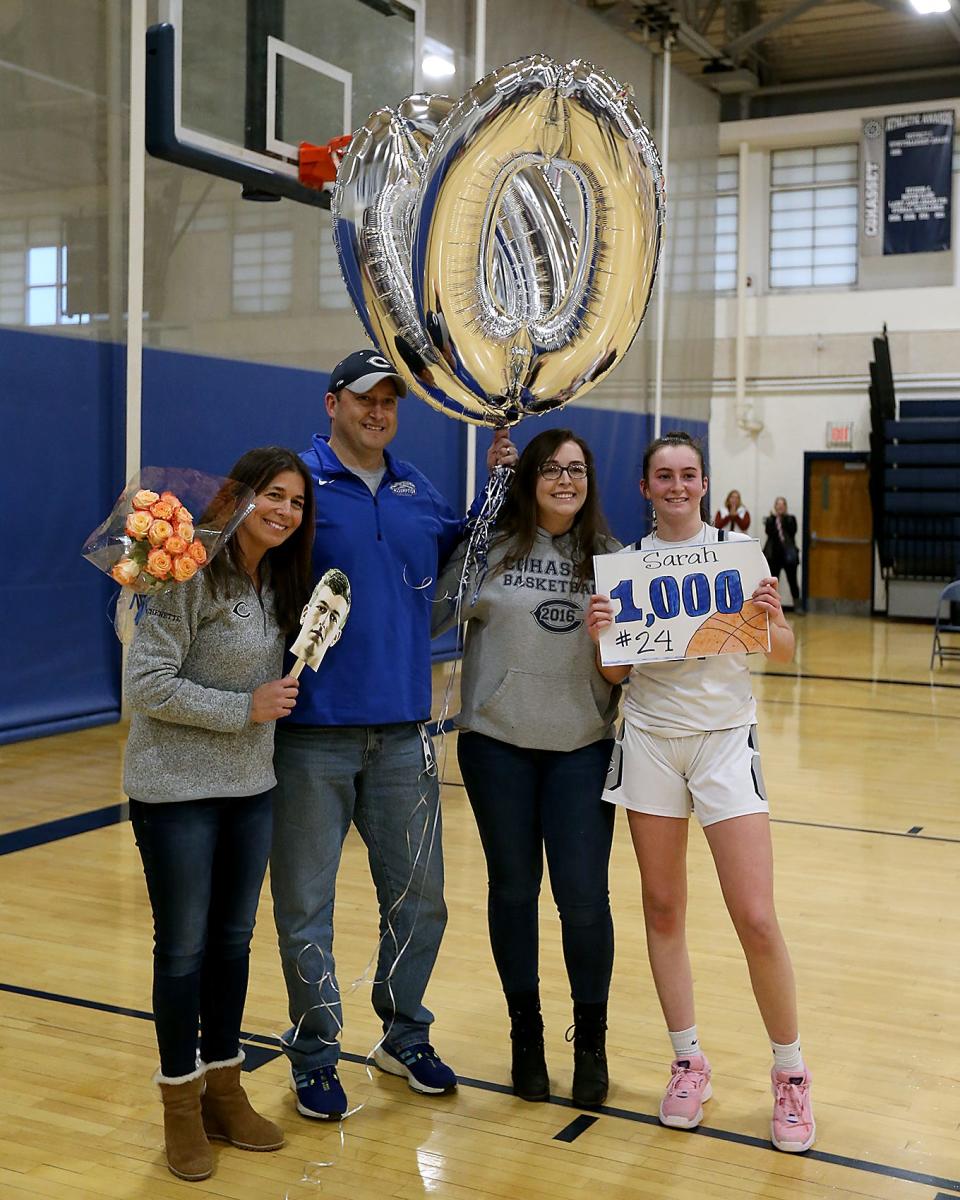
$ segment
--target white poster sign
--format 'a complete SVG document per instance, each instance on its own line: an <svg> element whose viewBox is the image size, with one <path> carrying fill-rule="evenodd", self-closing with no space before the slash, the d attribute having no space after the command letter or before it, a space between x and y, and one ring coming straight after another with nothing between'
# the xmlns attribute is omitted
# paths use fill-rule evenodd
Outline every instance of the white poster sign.
<svg viewBox="0 0 960 1200"><path fill-rule="evenodd" d="M749 599L760 580L770 574L758 541L752 539L673 548L668 547L594 556L596 592L612 597L615 611L614 624L600 637L601 661L609 666L703 657L723 653L769 652L770 646L768 614Z"/></svg>

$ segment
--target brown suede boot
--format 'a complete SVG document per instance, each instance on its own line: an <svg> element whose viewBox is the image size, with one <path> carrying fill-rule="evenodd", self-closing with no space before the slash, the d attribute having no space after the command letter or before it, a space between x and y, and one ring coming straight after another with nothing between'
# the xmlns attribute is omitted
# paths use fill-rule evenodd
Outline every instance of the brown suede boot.
<svg viewBox="0 0 960 1200"><path fill-rule="evenodd" d="M244 1055L242 1050L236 1058L205 1064L206 1087L201 1100L203 1125L208 1138L226 1140L238 1148L254 1151L271 1151L280 1149L284 1145L285 1137L280 1127L258 1114L252 1107L240 1082L240 1076Z"/></svg>
<svg viewBox="0 0 960 1200"><path fill-rule="evenodd" d="M203 1128L200 1099L204 1084L204 1071L202 1066L195 1072L186 1076L167 1078L158 1071L154 1078L160 1089L164 1108L164 1131L166 1156L169 1169L178 1178L189 1181L204 1180L212 1174L214 1163L212 1152Z"/></svg>

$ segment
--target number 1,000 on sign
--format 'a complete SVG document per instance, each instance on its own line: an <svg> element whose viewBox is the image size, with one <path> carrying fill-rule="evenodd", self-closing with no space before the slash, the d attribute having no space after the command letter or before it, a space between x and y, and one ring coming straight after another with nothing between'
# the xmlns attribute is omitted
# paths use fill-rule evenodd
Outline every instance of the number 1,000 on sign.
<svg viewBox="0 0 960 1200"><path fill-rule="evenodd" d="M739 570L727 570L717 573L711 589L710 581L704 573L696 572L684 576L678 581L673 575L661 575L649 582L649 607L645 618L643 609L637 606L635 600L635 580L623 579L610 592L610 597L620 603L620 611L615 617L615 623L644 622L649 627L657 620L668 620L680 615L681 607L688 617L706 616L714 605L719 613L735 613L741 610L744 599L742 582Z"/></svg>

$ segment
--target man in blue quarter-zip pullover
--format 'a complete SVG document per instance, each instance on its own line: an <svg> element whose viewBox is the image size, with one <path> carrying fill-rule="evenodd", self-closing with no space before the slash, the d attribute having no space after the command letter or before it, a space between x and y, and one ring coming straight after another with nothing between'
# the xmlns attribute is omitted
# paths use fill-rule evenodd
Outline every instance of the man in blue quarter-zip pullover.
<svg viewBox="0 0 960 1200"><path fill-rule="evenodd" d="M429 1028L433 1018L422 1002L445 926L438 778L426 722L431 710L430 628L435 579L464 531L464 524L423 474L385 449L396 433L398 400L407 388L391 363L377 352L363 349L348 356L332 372L325 404L332 425L329 439L317 435L303 457L314 479L317 505L314 575L336 566L349 578L353 606L339 643L317 672L303 672L296 710L277 730L271 879L281 958L288 992L291 1026L284 1038L300 1114L310 1118L339 1119L348 1109L337 1071L342 1013L332 954L334 894L343 841L353 821L365 843L380 908L380 950L371 997L385 1034L373 1058L381 1069L402 1076L415 1091L439 1095L456 1087L456 1076L429 1045ZM513 465L517 454L504 429L495 436L487 464Z"/></svg>

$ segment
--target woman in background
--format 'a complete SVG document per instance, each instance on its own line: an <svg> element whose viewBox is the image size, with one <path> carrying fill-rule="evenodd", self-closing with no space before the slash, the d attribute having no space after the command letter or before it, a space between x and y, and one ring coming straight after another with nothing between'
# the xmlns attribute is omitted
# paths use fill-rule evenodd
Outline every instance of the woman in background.
<svg viewBox="0 0 960 1200"><path fill-rule="evenodd" d="M771 514L765 518L766 539L763 550L773 576L779 579L781 572L785 572L791 595L794 613L800 615L804 612L797 578L797 570L799 562L799 554L796 542L797 521L794 515L789 513L786 499L781 496L776 498Z"/></svg>
<svg viewBox="0 0 960 1200"><path fill-rule="evenodd" d="M717 529L745 533L749 528L751 520L750 513L742 503L741 496L738 490L732 490L727 496L725 502L725 512L717 511L714 520L714 525Z"/></svg>

